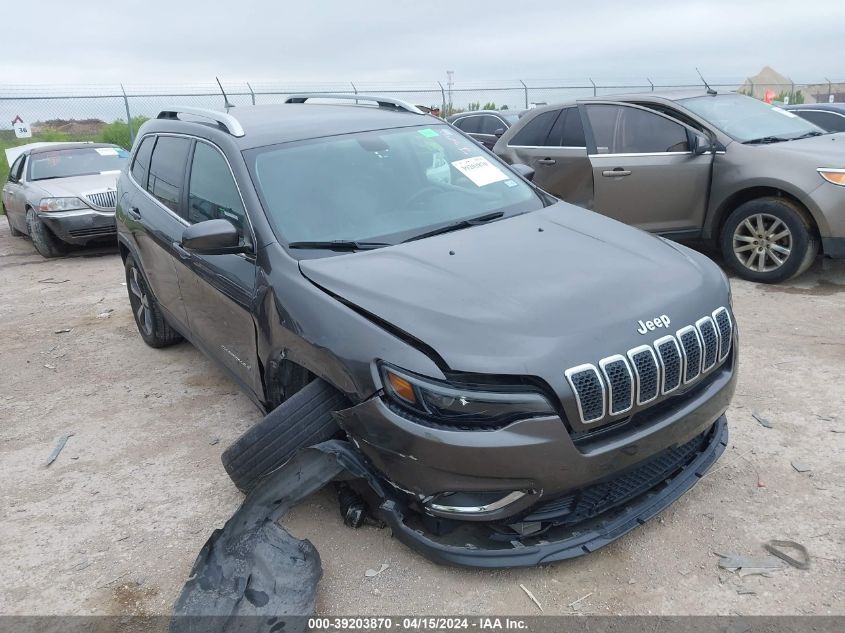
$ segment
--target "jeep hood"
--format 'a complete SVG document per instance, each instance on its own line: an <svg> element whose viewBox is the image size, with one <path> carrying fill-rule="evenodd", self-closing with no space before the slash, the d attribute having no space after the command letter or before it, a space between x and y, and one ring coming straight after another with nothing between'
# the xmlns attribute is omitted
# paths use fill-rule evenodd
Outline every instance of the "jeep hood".
<svg viewBox="0 0 845 633"><path fill-rule="evenodd" d="M667 315L671 321L669 332L686 325L728 303L728 286L720 270L702 255L589 211L560 202L548 208L483 225L382 249L300 261L302 274L323 289L432 347L451 370L484 373L543 375L551 364L560 369L625 351L669 333L665 328L643 335L637 333L638 321Z"/></svg>

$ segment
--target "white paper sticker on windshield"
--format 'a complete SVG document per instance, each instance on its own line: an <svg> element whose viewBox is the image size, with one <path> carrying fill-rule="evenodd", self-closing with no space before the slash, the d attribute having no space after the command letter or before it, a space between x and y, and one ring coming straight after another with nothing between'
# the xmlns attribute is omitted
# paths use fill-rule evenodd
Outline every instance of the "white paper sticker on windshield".
<svg viewBox="0 0 845 633"><path fill-rule="evenodd" d="M456 169L468 178L479 187L509 179L509 176L482 156L473 157L456 161L451 163Z"/></svg>
<svg viewBox="0 0 845 633"><path fill-rule="evenodd" d="M96 152L102 156L118 156L118 152L116 148L104 147L106 148L94 148Z"/></svg>
<svg viewBox="0 0 845 633"><path fill-rule="evenodd" d="M798 116L790 112L778 107L773 107L772 109L777 112L785 116L792 118L798 118Z"/></svg>

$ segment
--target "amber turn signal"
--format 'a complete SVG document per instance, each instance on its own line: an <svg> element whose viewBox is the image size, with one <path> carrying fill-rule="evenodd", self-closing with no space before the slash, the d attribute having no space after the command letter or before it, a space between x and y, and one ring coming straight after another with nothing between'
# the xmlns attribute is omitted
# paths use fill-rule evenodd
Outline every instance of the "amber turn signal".
<svg viewBox="0 0 845 633"><path fill-rule="evenodd" d="M833 184L841 186L845 186L845 169L818 169L819 174L827 181Z"/></svg>
<svg viewBox="0 0 845 633"><path fill-rule="evenodd" d="M410 403L416 403L416 396L413 387L410 382L403 378L396 375L389 371L387 371L387 377L391 389L397 396Z"/></svg>

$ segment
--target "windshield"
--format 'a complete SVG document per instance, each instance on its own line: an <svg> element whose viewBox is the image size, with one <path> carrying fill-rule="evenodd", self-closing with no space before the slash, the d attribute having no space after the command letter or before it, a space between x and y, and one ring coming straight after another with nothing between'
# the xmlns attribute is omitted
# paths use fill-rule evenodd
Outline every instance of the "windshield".
<svg viewBox="0 0 845 633"><path fill-rule="evenodd" d="M60 149L32 154L29 169L29 180L33 181L40 180L117 172L123 168L129 155L127 151L121 148L113 147L84 147L86 148Z"/></svg>
<svg viewBox="0 0 845 633"><path fill-rule="evenodd" d="M825 133L822 129L790 112L750 97L737 94L725 94L684 99L680 102L688 109L736 140L742 142L768 138L787 140L809 135L814 132Z"/></svg>
<svg viewBox="0 0 845 633"><path fill-rule="evenodd" d="M479 146L449 126L436 124L426 127L414 127L350 134L259 148L245 153L269 218L288 242L358 241L395 243L459 221L497 212L507 215L539 209L544 203L535 191Z"/></svg>

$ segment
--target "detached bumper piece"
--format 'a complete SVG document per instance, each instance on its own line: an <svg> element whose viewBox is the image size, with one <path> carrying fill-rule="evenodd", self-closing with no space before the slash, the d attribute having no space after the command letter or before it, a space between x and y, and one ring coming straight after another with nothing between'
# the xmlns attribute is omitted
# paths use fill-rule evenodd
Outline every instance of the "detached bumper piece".
<svg viewBox="0 0 845 633"><path fill-rule="evenodd" d="M703 434L683 445L669 449L615 479L539 505L517 521L508 525L462 522L454 522L439 531L434 524L394 499L386 499L376 512L391 528L398 539L435 562L470 567L499 568L533 566L577 557L594 551L614 541L655 516L692 488L724 451L728 440L727 420L723 415ZM432 525L442 534L433 534Z"/></svg>

